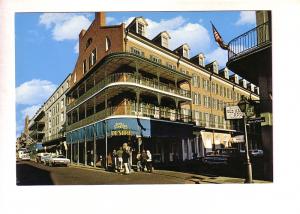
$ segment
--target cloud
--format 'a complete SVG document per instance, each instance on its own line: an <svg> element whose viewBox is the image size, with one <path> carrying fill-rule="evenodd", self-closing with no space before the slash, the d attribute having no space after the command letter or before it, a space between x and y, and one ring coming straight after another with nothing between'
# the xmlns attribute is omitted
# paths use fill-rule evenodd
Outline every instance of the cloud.
<svg viewBox="0 0 300 214"><path fill-rule="evenodd" d="M16 88L16 104L34 105L42 103L46 101L50 95L54 92L57 87L58 86L54 84L49 81L45 80L34 79L29 81L25 82Z"/></svg>
<svg viewBox="0 0 300 214"><path fill-rule="evenodd" d="M79 34L82 29L86 29L90 26L91 22L88 18L86 14L84 15L85 14L80 15L72 13L45 13L40 16L39 21L40 24L45 25L46 29L51 29L52 33L52 38L57 41L70 40L74 40L78 39Z"/></svg>
<svg viewBox="0 0 300 214"><path fill-rule="evenodd" d="M74 51L77 55L79 52L79 42L77 41L76 45L74 47Z"/></svg>
<svg viewBox="0 0 300 214"><path fill-rule="evenodd" d="M116 21L117 20L113 17L106 17L106 24L114 24Z"/></svg>
<svg viewBox="0 0 300 214"><path fill-rule="evenodd" d="M178 47L187 42L191 48L191 55L197 54L199 52L208 50L210 43L210 37L207 29L199 23L192 23L188 22L185 18L181 16L177 16L177 17L169 19L163 19L157 22L150 19L146 19L148 25L147 30L147 34L146 36L150 39L154 38L157 34L163 31L167 31L171 37L169 45L169 49L173 50ZM123 22L127 25L136 17L131 17Z"/></svg>
<svg viewBox="0 0 300 214"><path fill-rule="evenodd" d="M41 107L41 104L37 104L39 105L33 105L26 108L22 110L21 111L23 121L28 114L29 118L32 118L40 107Z"/></svg>
<svg viewBox="0 0 300 214"><path fill-rule="evenodd" d="M241 11L240 14L239 20L234 24L236 25L240 25L251 24L255 24L256 22L256 18L255 11Z"/></svg>
<svg viewBox="0 0 300 214"><path fill-rule="evenodd" d="M89 19L90 17L91 19L91 15L86 13L82 14L70 13L43 13L39 18L39 24L43 25L47 28L45 29L50 29L52 34L52 38L56 41L73 40L77 40L79 34L82 29L86 29L90 26L91 22ZM75 53L78 53L78 50L77 43L74 48ZM111 22L113 20L108 17L108 18Z"/></svg>
<svg viewBox="0 0 300 214"><path fill-rule="evenodd" d="M218 48L209 53L205 55L206 59L206 63L209 63L216 60L218 62L219 66L219 68L225 67L226 65L227 60L228 62L228 54L227 56L228 52L227 51L222 49L219 46Z"/></svg>

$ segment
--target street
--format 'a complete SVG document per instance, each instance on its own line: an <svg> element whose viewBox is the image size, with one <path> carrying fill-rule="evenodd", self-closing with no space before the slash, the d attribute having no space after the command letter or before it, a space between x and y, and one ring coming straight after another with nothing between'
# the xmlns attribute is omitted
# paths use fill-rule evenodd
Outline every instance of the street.
<svg viewBox="0 0 300 214"><path fill-rule="evenodd" d="M156 170L152 173L142 172L134 172L128 175L125 175L120 173L108 172L101 169L96 169L76 166L64 167L50 167L31 161L21 161L17 163L16 171L17 175L17 185L85 185L118 184L185 184L218 183L243 183L245 179L237 178L224 177L209 175L203 175L179 172L164 170ZM260 183L262 181L256 181L256 183Z"/></svg>

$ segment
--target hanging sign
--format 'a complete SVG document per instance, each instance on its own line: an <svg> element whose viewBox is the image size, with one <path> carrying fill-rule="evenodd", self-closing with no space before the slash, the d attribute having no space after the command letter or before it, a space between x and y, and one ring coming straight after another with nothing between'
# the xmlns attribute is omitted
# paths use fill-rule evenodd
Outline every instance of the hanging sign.
<svg viewBox="0 0 300 214"><path fill-rule="evenodd" d="M240 108L237 106L229 106L225 107L225 119L227 120L242 119L243 117L243 112L241 112Z"/></svg>

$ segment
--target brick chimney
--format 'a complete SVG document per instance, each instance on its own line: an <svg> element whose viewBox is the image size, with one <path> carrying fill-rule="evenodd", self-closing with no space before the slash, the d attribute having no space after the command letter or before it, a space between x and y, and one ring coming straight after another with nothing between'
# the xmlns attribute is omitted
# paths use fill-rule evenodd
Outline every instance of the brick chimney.
<svg viewBox="0 0 300 214"><path fill-rule="evenodd" d="M95 21L98 26L106 26L106 19L105 12L96 12L95 15Z"/></svg>

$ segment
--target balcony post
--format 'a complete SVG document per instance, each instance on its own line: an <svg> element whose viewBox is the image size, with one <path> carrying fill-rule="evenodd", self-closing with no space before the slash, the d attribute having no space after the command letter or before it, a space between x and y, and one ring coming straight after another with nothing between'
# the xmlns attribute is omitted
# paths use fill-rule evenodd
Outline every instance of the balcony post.
<svg viewBox="0 0 300 214"><path fill-rule="evenodd" d="M84 142L84 155L85 159L84 157L85 161L85 167L87 164L87 148L86 135L86 128L84 128L85 135Z"/></svg>
<svg viewBox="0 0 300 214"><path fill-rule="evenodd" d="M159 94L157 94L158 103L159 113L159 120L161 117L161 95Z"/></svg>
<svg viewBox="0 0 300 214"><path fill-rule="evenodd" d="M178 119L178 110L179 102L178 98L175 98L176 109L175 110L175 117L177 121Z"/></svg>
<svg viewBox="0 0 300 214"><path fill-rule="evenodd" d="M107 94L105 91L105 111L106 117L109 115L108 112L107 97Z"/></svg>
<svg viewBox="0 0 300 214"><path fill-rule="evenodd" d="M70 161L72 165L73 161L73 147L72 149L73 145L72 138L72 133L71 135L71 145L70 143L71 150L70 148L71 152L70 150L71 154L70 155L71 160Z"/></svg>
<svg viewBox="0 0 300 214"><path fill-rule="evenodd" d="M138 83L139 81L138 82L139 71L139 66L136 60L135 63L135 79L136 77L135 82Z"/></svg>
<svg viewBox="0 0 300 214"><path fill-rule="evenodd" d="M77 112L77 122L79 122L79 107L76 108Z"/></svg>
<svg viewBox="0 0 300 214"><path fill-rule="evenodd" d="M93 114L96 114L96 97L94 95L93 100Z"/></svg>
<svg viewBox="0 0 300 214"><path fill-rule="evenodd" d="M160 74L161 73L157 72L157 76L158 84L158 89L160 89Z"/></svg>
<svg viewBox="0 0 300 214"><path fill-rule="evenodd" d="M87 116L87 103L85 101L84 106L85 113L84 111L85 117L84 118L88 117Z"/></svg>
<svg viewBox="0 0 300 214"><path fill-rule="evenodd" d="M136 109L137 107L136 111L139 112L140 108L140 92L138 89L136 92L136 99L137 103L136 104Z"/></svg>

